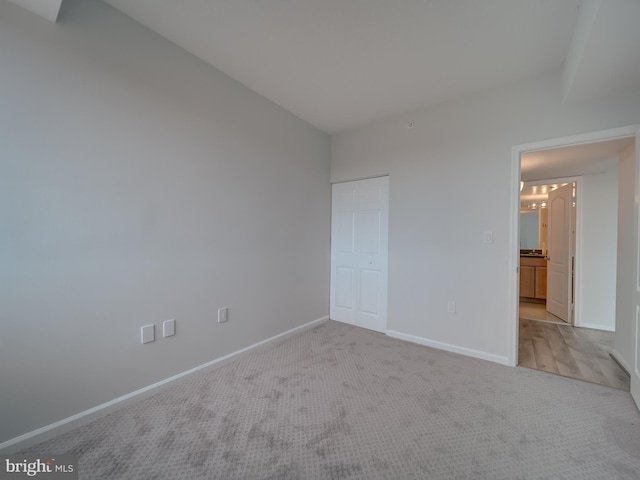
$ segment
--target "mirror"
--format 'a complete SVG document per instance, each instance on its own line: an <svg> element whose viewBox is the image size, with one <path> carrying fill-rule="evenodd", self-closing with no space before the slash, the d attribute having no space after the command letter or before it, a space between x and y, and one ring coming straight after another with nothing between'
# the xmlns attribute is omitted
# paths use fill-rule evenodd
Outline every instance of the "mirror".
<svg viewBox="0 0 640 480"><path fill-rule="evenodd" d="M520 212L520 249L539 249L539 210L531 210L531 211Z"/></svg>

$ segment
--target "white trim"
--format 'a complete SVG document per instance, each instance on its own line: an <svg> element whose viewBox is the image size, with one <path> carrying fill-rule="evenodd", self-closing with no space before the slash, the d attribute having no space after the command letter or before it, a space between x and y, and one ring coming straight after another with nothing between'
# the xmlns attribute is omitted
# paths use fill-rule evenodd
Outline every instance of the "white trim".
<svg viewBox="0 0 640 480"><path fill-rule="evenodd" d="M379 174L370 176L355 178L343 180L331 181L331 185L343 183L355 182L357 181L374 179L386 177L390 177L390 173L382 173L384 174Z"/></svg>
<svg viewBox="0 0 640 480"><path fill-rule="evenodd" d="M508 360L508 365L513 366L517 365L518 330L519 326L518 320L519 298L518 286L519 282L519 224L520 198L520 158L523 153L575 145L586 144L635 136L640 126L634 125L623 127L575 135L512 146L511 153L511 179L510 212L511 218L510 225L509 286L507 342Z"/></svg>
<svg viewBox="0 0 640 480"><path fill-rule="evenodd" d="M514 367L517 365L518 351L517 352L519 333L519 275L520 233L519 229L520 217L520 196L521 164L520 160L521 152L517 146L513 146L511 153L511 191L510 208L511 222L509 234L509 243L510 247L509 262L509 268L510 276L508 284L508 300L507 305L508 311L506 335L507 355L507 365Z"/></svg>
<svg viewBox="0 0 640 480"><path fill-rule="evenodd" d="M636 377L640 381L640 345L638 345L638 339L640 336L640 305L636 304L636 314L635 337L635 358L633 371ZM640 408L640 405L637 406ZM632 384L634 383L632 380Z"/></svg>
<svg viewBox="0 0 640 480"><path fill-rule="evenodd" d="M142 395L154 393L162 387L166 387L178 380L210 367L219 367L229 362L237 356L261 346L297 332L301 330L310 328L329 319L329 316L324 316L256 343L203 364L177 374L155 383L129 393L61 420L8 440L0 444L0 453L10 447L25 448L73 429L79 426L109 413L130 403L132 399L139 401Z"/></svg>
<svg viewBox="0 0 640 480"><path fill-rule="evenodd" d="M615 327L600 325L602 324L584 323L574 325L578 328L585 328L603 331L615 332Z"/></svg>
<svg viewBox="0 0 640 480"><path fill-rule="evenodd" d="M636 245L636 262L634 275L636 282L636 292L634 295L634 303L636 307L636 316L635 329L633 333L634 337L632 344L634 349L634 368L630 371L631 375L630 382L630 393L637 407L640 409L640 318L639 310L640 300L640 207L639 203L640 193L640 126L636 129L635 138L635 157L634 161L635 171L634 200L634 231L634 241Z"/></svg>
<svg viewBox="0 0 640 480"><path fill-rule="evenodd" d="M522 153L552 149L562 147L594 143L635 136L636 132L640 125L632 125L630 126L622 127L599 131L586 133L529 143L514 146L513 148L518 150Z"/></svg>
<svg viewBox="0 0 640 480"><path fill-rule="evenodd" d="M576 225L572 225L575 230L576 241L574 255L575 260L573 276L574 274L574 301L572 309L569 313L573 316L569 320L575 326L588 326L582 322L582 316L583 304L585 297L583 293L583 263L584 261L583 248L584 202L584 185L582 176L575 180L576 188ZM571 282L569 278L569 289ZM568 274L571 275L571 269Z"/></svg>
<svg viewBox="0 0 640 480"><path fill-rule="evenodd" d="M630 366L624 359L617 350L613 349L610 353L610 354L619 365L625 370L628 375L630 375L631 370L632 370Z"/></svg>
<svg viewBox="0 0 640 480"><path fill-rule="evenodd" d="M432 340L422 337L412 335L390 330L386 330L386 335L390 337L430 347L437 349L451 352L500 364L510 366L508 357L495 355L485 352L463 347Z"/></svg>

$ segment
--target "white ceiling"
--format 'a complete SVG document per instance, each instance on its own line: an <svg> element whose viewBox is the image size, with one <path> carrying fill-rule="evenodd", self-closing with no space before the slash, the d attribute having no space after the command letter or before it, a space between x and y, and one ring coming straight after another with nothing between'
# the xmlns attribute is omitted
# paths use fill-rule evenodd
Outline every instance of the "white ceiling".
<svg viewBox="0 0 640 480"><path fill-rule="evenodd" d="M44 18L53 22L57 22L58 15L62 4L62 0L8 0L30 11L39 15Z"/></svg>
<svg viewBox="0 0 640 480"><path fill-rule="evenodd" d="M180 0L104 0L109 4L325 132L334 133L360 126L390 115L413 110L481 90L514 82L536 74L561 67L567 52L578 13L576 0Z"/></svg>
<svg viewBox="0 0 640 480"><path fill-rule="evenodd" d="M525 153L521 157L521 177L525 184L520 194L521 209L527 210L533 202L539 206L540 202L546 201L552 185L557 185L559 179L591 174L604 173L617 167L619 154L631 144L635 142L634 137L618 139Z"/></svg>
<svg viewBox="0 0 640 480"><path fill-rule="evenodd" d="M619 153L634 142L634 137L606 141L531 152L522 154L521 159L521 179L526 182L554 179L590 174L603 173L616 167Z"/></svg>
<svg viewBox="0 0 640 480"><path fill-rule="evenodd" d="M576 101L640 87L640 29L637 24L640 13L640 0L226 0L102 0L296 115L330 134L358 127L388 116L418 109L485 89L498 87L555 69L564 69L563 90L565 101ZM10 0L55 22L61 0Z"/></svg>
<svg viewBox="0 0 640 480"><path fill-rule="evenodd" d="M565 100L572 102L585 100L596 96L600 97L640 87L640 30L637 25L640 20L640 0L582 0L579 19L575 29L569 55L565 65Z"/></svg>

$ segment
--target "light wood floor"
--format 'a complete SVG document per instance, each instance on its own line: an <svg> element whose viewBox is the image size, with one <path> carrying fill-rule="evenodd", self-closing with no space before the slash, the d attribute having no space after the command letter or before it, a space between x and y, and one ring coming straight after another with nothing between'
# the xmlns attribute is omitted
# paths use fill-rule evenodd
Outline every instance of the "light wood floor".
<svg viewBox="0 0 640 480"><path fill-rule="evenodd" d="M609 353L613 347L613 333L584 328L579 328L564 324L520 318L519 347L518 362L519 366L540 370L628 391L630 387L630 378L623 369L610 357Z"/></svg>
<svg viewBox="0 0 640 480"><path fill-rule="evenodd" d="M569 323L546 311L546 303L533 303L522 301L519 302L519 317L522 318L532 320L538 320L567 325Z"/></svg>

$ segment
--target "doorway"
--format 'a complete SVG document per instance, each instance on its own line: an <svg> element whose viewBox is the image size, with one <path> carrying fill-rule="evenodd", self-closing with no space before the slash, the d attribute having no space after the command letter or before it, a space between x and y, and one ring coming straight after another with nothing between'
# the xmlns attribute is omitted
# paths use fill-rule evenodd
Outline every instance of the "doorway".
<svg viewBox="0 0 640 480"><path fill-rule="evenodd" d="M589 333L602 334L610 339L609 349L613 348L615 324L615 304L616 290L615 267L616 246L614 238L613 254L614 258L613 269L613 280L606 283L612 286L614 302L609 315L612 319L611 328L603 328L602 332L585 328L574 328L567 325L546 323L529 323L524 327L520 321L519 297L520 289L520 243L522 231L515 225L512 263L517 274L513 276L514 287L512 300L513 312L512 335L513 342L510 358L514 365L518 364L518 354L523 345L518 343L520 336L520 328L525 328L525 334L539 337L543 335L542 330L549 330L548 334L553 336L547 344L548 350L553 350L553 345L570 344L579 341L573 333ZM519 195L520 179L531 181L531 172L524 167L520 168L521 157L525 154L542 151L551 156L563 149L576 148L592 149L596 152L608 147L612 148L621 147L612 154L602 160L617 163L617 155L625 145L632 143L636 127L630 127L525 145L517 146L512 149L512 165L514 169L517 190L512 207L517 207L512 209L513 216L519 219L520 202ZM582 226L580 208L578 206L577 219L577 228L576 262L571 262L571 271L574 275L574 281L568 284L568 292L575 288L576 324L581 327L599 328L589 324L581 325L579 306L589 304L590 299L580 298L581 290L580 281L584 284L583 290L587 291L595 285L602 286L605 282L601 279L587 281L585 271L580 272L581 266L581 246L580 233ZM587 176L597 172L596 158L587 158L582 162L566 162L557 155L550 166L559 175L547 175L534 180L546 178ZM613 362L606 347L602 356L606 360ZM613 214L615 224L609 229L615 232L617 228L617 215ZM585 307L585 316L589 317L591 309ZM618 181L617 172L613 172L613 178ZM555 372L572 377L568 372ZM558 364L566 363L564 358ZM593 378L585 380L597 381ZM619 139L622 143L615 144ZM578 188L578 197L581 189ZM620 369L616 363L615 368ZM617 194L615 201L617 206Z"/></svg>
<svg viewBox="0 0 640 480"><path fill-rule="evenodd" d="M576 245L577 194L580 178L563 178L522 182L520 194L520 227L519 306L520 318L562 324L574 324Z"/></svg>

